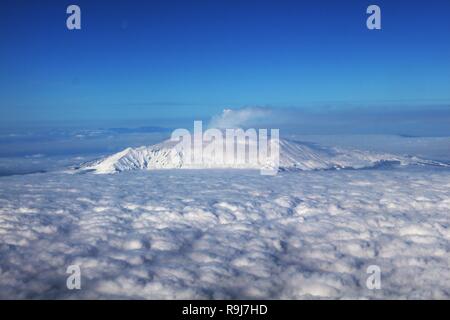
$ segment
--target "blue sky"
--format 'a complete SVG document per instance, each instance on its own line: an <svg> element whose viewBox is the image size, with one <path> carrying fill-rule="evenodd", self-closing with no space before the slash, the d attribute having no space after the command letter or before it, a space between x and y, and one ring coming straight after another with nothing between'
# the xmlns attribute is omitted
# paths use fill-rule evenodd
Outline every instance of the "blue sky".
<svg viewBox="0 0 450 320"><path fill-rule="evenodd" d="M348 106L375 108L388 105L398 112L408 112L408 106L427 108L431 105L450 106L450 2L445 0L411 1L247 1L243 0L155 1L39 1L7 0L0 3L0 125L12 127L31 122L67 123L72 122L121 122L141 120L154 124L162 119L208 117L227 107L260 106L319 109L326 105L344 109ZM376 3L382 8L382 31L369 31L366 27L366 7ZM82 11L82 30L70 31L66 29L66 9L69 4L78 4Z"/></svg>

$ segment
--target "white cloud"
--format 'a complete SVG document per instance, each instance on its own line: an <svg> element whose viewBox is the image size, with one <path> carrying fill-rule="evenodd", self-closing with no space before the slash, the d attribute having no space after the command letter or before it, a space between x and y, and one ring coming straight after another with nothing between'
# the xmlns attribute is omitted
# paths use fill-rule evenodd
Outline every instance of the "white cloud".
<svg viewBox="0 0 450 320"><path fill-rule="evenodd" d="M271 116L272 112L269 108L257 107L245 107L238 109L224 109L220 115L213 116L209 123L209 127L212 128L224 129L231 128L240 128L253 127L257 126L259 122L263 120L266 121Z"/></svg>
<svg viewBox="0 0 450 320"><path fill-rule="evenodd" d="M450 205L450 170L416 167L399 169L284 172L275 177L266 177L250 171L179 171L127 172L117 175L73 175L50 173L0 178L0 298L146 298L150 299L225 298L449 298L450 282L448 249L450 245L449 219ZM382 272L382 291L372 291L365 288L366 267L371 264L379 265ZM66 290L66 267L73 264L80 264L82 274L82 288L79 292Z"/></svg>

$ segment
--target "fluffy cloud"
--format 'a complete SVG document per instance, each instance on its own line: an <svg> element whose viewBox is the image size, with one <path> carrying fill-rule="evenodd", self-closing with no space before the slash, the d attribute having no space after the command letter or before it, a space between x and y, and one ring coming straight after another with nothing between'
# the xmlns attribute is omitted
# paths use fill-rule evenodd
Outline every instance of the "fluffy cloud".
<svg viewBox="0 0 450 320"><path fill-rule="evenodd" d="M450 209L450 170L443 168L418 167L397 169L284 172L275 177L266 177L250 171L182 171L126 172L119 175L107 175L48 173L0 178L0 298L175 298L287 298L449 298L450 282L449 266L450 228L448 216ZM366 268L372 264L380 265L382 273L382 289L373 291L365 288ZM72 264L81 265L82 289L77 291L66 290L66 267Z"/></svg>
<svg viewBox="0 0 450 320"><path fill-rule="evenodd" d="M271 116L272 112L269 108L257 107L247 107L239 109L226 109L220 114L212 117L210 121L209 126L211 128L225 129L230 128L239 128L254 127L258 125L261 121L266 121Z"/></svg>

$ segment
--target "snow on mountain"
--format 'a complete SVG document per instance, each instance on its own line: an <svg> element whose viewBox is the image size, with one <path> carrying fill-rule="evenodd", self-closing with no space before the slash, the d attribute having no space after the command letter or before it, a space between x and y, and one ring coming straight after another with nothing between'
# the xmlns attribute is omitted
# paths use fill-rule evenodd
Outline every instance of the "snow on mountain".
<svg viewBox="0 0 450 320"><path fill-rule="evenodd" d="M450 219L450 169L425 165L439 163L403 156L343 148L322 147L316 144L281 140L281 168L293 163L302 171L284 171L273 177L262 176L257 170L131 170L150 166L187 165L166 156L175 152L174 143L166 142L150 147L132 149L83 165L80 170L129 171L118 174L69 174L56 170L40 173L0 177L0 299L450 299ZM68 265L79 265L82 273L82 290L67 290ZM366 287L370 264L381 268L382 290L370 290ZM391 137L382 140L386 150L400 150L405 141L419 141ZM306 170L312 168L337 168L337 164L363 168L368 165L376 167L370 170ZM449 140L439 138L438 149L427 141L424 146L438 150L448 149ZM423 166L376 166L390 161ZM358 140L361 149L370 147L367 138L351 137ZM432 154L409 148L409 153L434 158ZM183 150L176 150L182 160Z"/></svg>
<svg viewBox="0 0 450 320"><path fill-rule="evenodd" d="M279 170L316 170L339 169L358 169L374 167L387 164L414 165L427 165L448 166L444 164L430 160L425 160L414 157L349 149L333 147L327 147L316 144L280 139L280 148ZM168 140L155 145L136 148L128 148L120 152L106 157L82 164L77 170L82 171L91 171L97 174L107 174L140 169L148 170L161 169L202 169L206 168L217 169L261 169L259 161L249 161L248 156L245 163L218 163L204 154L202 164L197 164L187 160L187 151L176 142ZM247 146L253 142L247 141Z"/></svg>

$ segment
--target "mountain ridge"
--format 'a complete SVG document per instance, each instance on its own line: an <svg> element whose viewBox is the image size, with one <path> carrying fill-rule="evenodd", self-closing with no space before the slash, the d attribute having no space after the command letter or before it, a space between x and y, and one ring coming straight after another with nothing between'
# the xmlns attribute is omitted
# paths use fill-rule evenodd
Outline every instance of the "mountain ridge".
<svg viewBox="0 0 450 320"><path fill-rule="evenodd" d="M307 170L354 169L372 168L384 164L449 166L443 163L431 160L421 159L416 157L366 151L333 147L328 147L317 144L284 139L279 139L280 153L278 170L282 171L291 170ZM79 173L88 171L98 174L111 174L125 171L136 170L182 169L261 169L261 164L257 161L250 161L247 157L245 163L217 163L210 157L204 156L202 163L193 163L187 160L187 152L175 141L167 140L154 145L131 148L127 148L117 153L82 164L76 169Z"/></svg>

